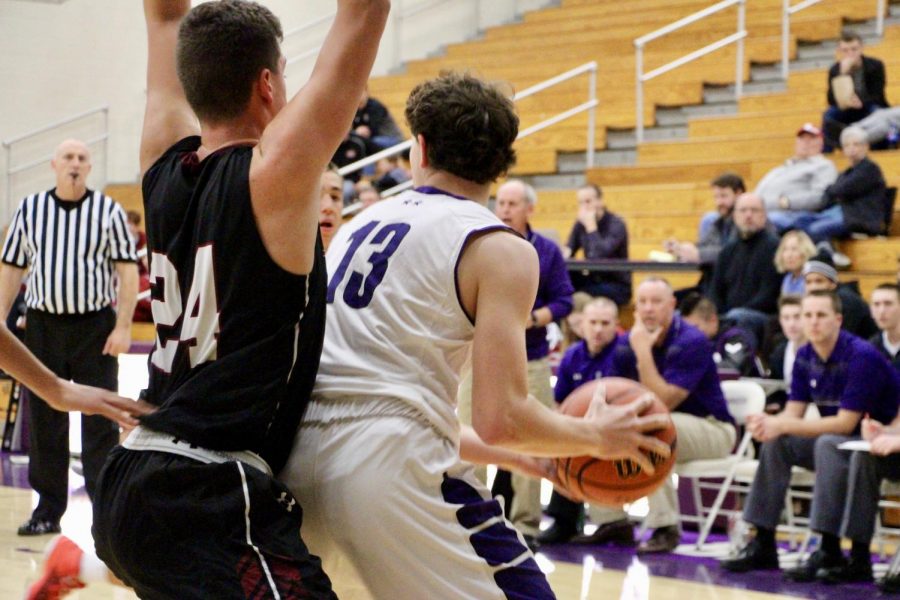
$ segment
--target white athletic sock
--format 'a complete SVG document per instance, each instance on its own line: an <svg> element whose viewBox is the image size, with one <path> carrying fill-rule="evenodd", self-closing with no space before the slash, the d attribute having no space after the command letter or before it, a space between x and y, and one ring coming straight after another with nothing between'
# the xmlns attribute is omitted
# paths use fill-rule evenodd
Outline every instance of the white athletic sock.
<svg viewBox="0 0 900 600"><path fill-rule="evenodd" d="M85 550L80 561L80 570L79 577L85 584L96 582L108 582L110 573L108 567L94 554L93 550Z"/></svg>

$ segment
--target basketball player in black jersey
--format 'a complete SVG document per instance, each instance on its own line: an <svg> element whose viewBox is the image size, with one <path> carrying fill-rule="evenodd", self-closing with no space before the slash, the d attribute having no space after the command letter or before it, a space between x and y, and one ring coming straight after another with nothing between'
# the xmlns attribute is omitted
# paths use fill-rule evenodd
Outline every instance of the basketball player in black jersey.
<svg viewBox="0 0 900 600"><path fill-rule="evenodd" d="M149 45L147 105L140 151L157 341L150 359L149 401L157 407L110 456L98 484L93 533L99 557L143 598L334 598L329 581L298 536L302 512L286 488L272 478L284 464L315 377L324 329L324 265L317 224L321 172L348 129L371 68L389 9L389 0L338 0L338 11L308 84L287 103L279 21L259 4L234 0L204 3L189 11L189 0L144 0Z"/></svg>

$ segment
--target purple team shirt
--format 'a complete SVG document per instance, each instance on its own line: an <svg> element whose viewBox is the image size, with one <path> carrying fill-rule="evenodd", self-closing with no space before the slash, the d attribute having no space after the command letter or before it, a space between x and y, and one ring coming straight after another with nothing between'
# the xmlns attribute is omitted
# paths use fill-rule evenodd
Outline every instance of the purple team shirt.
<svg viewBox="0 0 900 600"><path fill-rule="evenodd" d="M711 343L700 330L686 322L676 313L661 345L655 346L652 350L655 365L665 381L688 391L688 396L673 411L701 417L711 416L720 421L734 423L730 414L720 386ZM637 359L625 335L615 354L613 368L617 375L638 381Z"/></svg>
<svg viewBox="0 0 900 600"><path fill-rule="evenodd" d="M539 260L539 284L533 310L545 307L550 309L554 320L560 320L570 313L573 306L572 295L574 291L563 256L557 244L551 240L534 232L528 226L527 239L536 249ZM531 361L546 357L549 353L546 327L537 327L526 330L526 339L527 359Z"/></svg>
<svg viewBox="0 0 900 600"><path fill-rule="evenodd" d="M896 372L881 353L867 342L841 329L834 349L826 361L822 361L809 342L798 350L793 369L790 400L815 403L822 417L836 415L840 408L868 415L884 424L890 423L897 413L900 394L900 381Z"/></svg>
<svg viewBox="0 0 900 600"><path fill-rule="evenodd" d="M581 340L566 351L557 369L557 379L554 391L554 398L557 403L563 402L570 393L580 386L595 379L613 376L613 358L615 354L615 349L621 338L617 337L595 355L590 354L586 341Z"/></svg>

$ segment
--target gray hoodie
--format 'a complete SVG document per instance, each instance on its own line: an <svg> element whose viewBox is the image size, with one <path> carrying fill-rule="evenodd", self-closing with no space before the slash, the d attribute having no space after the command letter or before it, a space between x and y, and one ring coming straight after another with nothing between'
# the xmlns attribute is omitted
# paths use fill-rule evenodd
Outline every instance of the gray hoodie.
<svg viewBox="0 0 900 600"><path fill-rule="evenodd" d="M780 197L786 197L789 202L788 211L818 211L824 208L823 191L836 180L838 173L833 163L822 155L822 153L805 159L789 158L783 165L776 167L767 173L758 184L755 193L764 200L767 211L786 211L780 202Z"/></svg>

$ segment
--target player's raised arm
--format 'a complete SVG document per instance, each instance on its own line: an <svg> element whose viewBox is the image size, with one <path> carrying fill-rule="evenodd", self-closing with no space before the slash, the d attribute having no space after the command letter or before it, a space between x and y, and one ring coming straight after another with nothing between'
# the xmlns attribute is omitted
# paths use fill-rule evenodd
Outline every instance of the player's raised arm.
<svg viewBox="0 0 900 600"><path fill-rule="evenodd" d="M486 443L537 456L593 455L602 458L630 458L652 473L653 468L642 449L668 456L669 448L654 436L643 433L665 427L668 423L668 415L638 416L649 406L650 400L643 398L627 405L608 406L586 419L569 417L549 410L527 394L526 358L523 332L536 290L537 266L533 249L528 242L505 233L491 233L476 239L465 249L459 268L462 298L467 307L475 306L475 330L473 348L473 428Z"/></svg>
<svg viewBox="0 0 900 600"><path fill-rule="evenodd" d="M199 134L199 123L188 103L177 74L176 63L176 46L180 21L190 9L190 0L143 0L148 39L147 100L140 149L140 166L142 174L175 142L187 136Z"/></svg>
<svg viewBox="0 0 900 600"><path fill-rule="evenodd" d="M390 6L389 0L338 0L337 15L323 45L309 81L265 129L251 164L251 196L258 226L267 250L277 263L291 272L306 273L311 268L314 242L317 229L318 195L321 173L351 126L353 117L373 65Z"/></svg>

